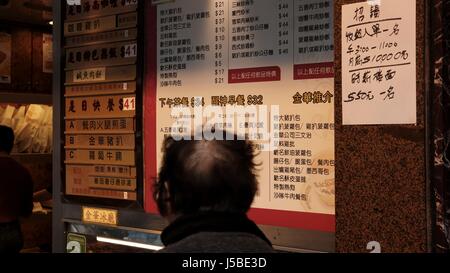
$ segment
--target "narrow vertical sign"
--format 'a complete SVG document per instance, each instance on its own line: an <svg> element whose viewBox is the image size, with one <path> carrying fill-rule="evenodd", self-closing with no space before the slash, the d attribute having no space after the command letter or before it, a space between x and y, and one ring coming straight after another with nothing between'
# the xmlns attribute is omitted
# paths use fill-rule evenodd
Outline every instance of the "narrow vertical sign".
<svg viewBox="0 0 450 273"><path fill-rule="evenodd" d="M42 68L44 73L52 73L53 69L53 36L50 34L45 34L44 32L43 37L43 68Z"/></svg>
<svg viewBox="0 0 450 273"><path fill-rule="evenodd" d="M0 83L11 83L11 39L12 41L11 36L9 33L1 32L0 33Z"/></svg>
<svg viewBox="0 0 450 273"><path fill-rule="evenodd" d="M346 5L342 6L342 88L343 124L351 125L366 124L416 124L416 0L397 0L395 1L381 1L364 2Z"/></svg>

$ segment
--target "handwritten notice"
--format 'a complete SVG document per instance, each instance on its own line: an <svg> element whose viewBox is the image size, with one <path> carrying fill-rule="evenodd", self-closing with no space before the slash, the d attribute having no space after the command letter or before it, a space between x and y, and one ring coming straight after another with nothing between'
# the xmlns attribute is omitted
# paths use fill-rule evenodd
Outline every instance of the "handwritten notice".
<svg viewBox="0 0 450 273"><path fill-rule="evenodd" d="M397 0L395 1L376 1L356 3L342 6L342 87L343 125L374 124L416 124L416 0Z"/></svg>

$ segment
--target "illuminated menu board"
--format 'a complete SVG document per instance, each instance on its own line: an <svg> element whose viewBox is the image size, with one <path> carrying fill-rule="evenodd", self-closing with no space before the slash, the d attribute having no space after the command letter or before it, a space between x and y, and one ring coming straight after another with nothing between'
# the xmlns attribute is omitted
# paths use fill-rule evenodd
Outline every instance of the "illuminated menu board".
<svg viewBox="0 0 450 273"><path fill-rule="evenodd" d="M196 130L199 124L230 131L244 129L246 137L253 140L259 153L256 161L262 163L259 173L259 190L250 214L255 217L258 223L296 227L305 227L305 221L313 229L334 231L335 196L334 189L334 72L333 3L329 0L287 1L264 1L242 0L238 1L179 0L157 5L157 36L155 65L156 69L155 97L151 102L156 106L156 158L151 154L146 155L147 160L161 160L160 146L164 137L175 132L188 133ZM144 126L154 126L150 121L146 121ZM236 109L232 115L226 109Z"/></svg>
<svg viewBox="0 0 450 273"><path fill-rule="evenodd" d="M136 82L138 50L137 37L137 8L138 4L137 0L113 1L81 0L79 4L67 5L64 27L65 45L65 153L66 193L68 195L128 200L137 200L137 193L135 144L136 120Z"/></svg>

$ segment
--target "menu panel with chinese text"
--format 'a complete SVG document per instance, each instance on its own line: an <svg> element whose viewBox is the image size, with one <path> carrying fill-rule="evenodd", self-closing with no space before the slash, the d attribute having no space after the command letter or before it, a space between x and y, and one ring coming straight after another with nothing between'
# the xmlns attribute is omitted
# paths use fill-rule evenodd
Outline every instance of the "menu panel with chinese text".
<svg viewBox="0 0 450 273"><path fill-rule="evenodd" d="M137 200L138 188L136 166L136 121L137 61L138 55L137 8L138 0L112 1L83 0L78 3L66 5L66 20L64 25L65 45L65 68L66 72L65 87L65 140L66 190L67 195L126 200Z"/></svg>
<svg viewBox="0 0 450 273"><path fill-rule="evenodd" d="M156 72L155 97L151 102L156 108L156 160L160 163L163 138L175 132L191 133L199 123L230 131L244 128L246 136L254 141L256 149L260 152L255 161L262 163L259 169L259 190L249 214L260 224L277 225L290 227L305 228L305 219L311 220L313 229L325 231L334 231L335 194L334 187L334 91L333 0L283 1L210 1L204 0L194 1L178 0L157 6L156 33L158 40L155 46L156 57L155 64ZM256 109L256 115L234 113L231 123L226 108ZM154 155L146 154L146 160L155 159ZM264 139L264 132L269 132L270 140ZM213 111L204 109L209 106L216 106ZM144 126L153 126L147 120ZM148 181L151 175L145 175Z"/></svg>

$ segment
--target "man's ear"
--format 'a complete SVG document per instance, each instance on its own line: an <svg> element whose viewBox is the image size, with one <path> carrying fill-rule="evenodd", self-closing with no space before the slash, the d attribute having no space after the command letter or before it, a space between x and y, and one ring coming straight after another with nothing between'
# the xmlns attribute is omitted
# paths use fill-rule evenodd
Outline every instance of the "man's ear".
<svg viewBox="0 0 450 273"><path fill-rule="evenodd" d="M162 200L165 200L163 201L168 202L170 199L171 198L170 193L169 183L166 180L163 184L164 189L163 194L164 192L164 196L162 196Z"/></svg>
<svg viewBox="0 0 450 273"><path fill-rule="evenodd" d="M170 192L169 182L165 182L164 185L165 190L164 191L165 195L162 200L163 200L166 211L166 217L165 215L166 220L170 223L174 221L179 215L178 216L174 210L173 211Z"/></svg>

